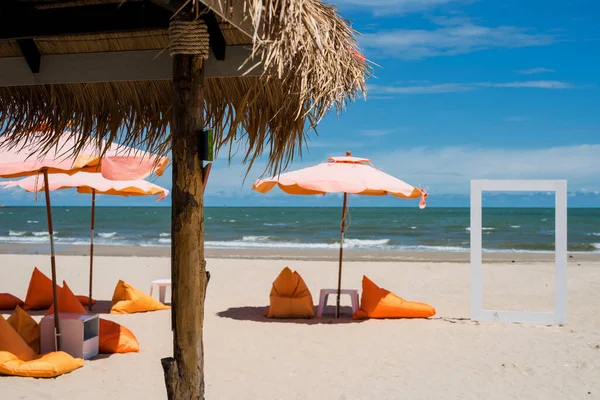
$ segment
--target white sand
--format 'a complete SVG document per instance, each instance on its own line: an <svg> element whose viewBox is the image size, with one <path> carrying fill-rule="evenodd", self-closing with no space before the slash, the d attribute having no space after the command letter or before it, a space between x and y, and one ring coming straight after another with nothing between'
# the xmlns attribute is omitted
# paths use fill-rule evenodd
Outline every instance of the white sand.
<svg viewBox="0 0 600 400"><path fill-rule="evenodd" d="M363 272L382 286L410 300L427 302L436 307L438 314L433 320L373 320L352 323L349 318L285 322L269 321L261 316L268 301L271 282L286 264L303 275L317 302L319 288L336 286L337 263L316 261L234 260L208 260L212 276L208 292L205 324L206 380L207 399L594 399L600 399L600 263L569 263L569 321L566 327L554 327L493 323L473 323L469 321L469 268L467 264L423 263L346 263L344 270L343 287L359 289ZM166 399L160 358L171 354L170 311L120 316L103 315L128 327L138 336L141 353L114 356L86 362L83 368L56 379L40 380L25 378L0 377L0 399ZM485 306L494 308L551 311L553 302L553 265L543 263L486 265ZM98 257L96 261L95 298L109 301L116 283L120 278L143 290L148 290L151 279L169 277L169 258L122 258ZM49 274L49 260L44 256L0 255L0 289L24 298L32 267L36 265ZM78 294L87 294L88 258L58 257L58 276Z"/></svg>

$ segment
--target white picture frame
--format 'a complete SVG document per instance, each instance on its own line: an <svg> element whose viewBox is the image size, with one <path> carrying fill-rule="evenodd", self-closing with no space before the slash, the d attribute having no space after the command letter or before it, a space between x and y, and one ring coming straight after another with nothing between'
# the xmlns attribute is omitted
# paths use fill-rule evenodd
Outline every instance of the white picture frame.
<svg viewBox="0 0 600 400"><path fill-rule="evenodd" d="M470 306L471 320L475 321L554 325L564 325L567 321L567 180L471 180L470 214L470 243L471 283L471 301ZM488 310L483 309L482 248L482 195L483 191L510 192L555 192L555 307L553 312L532 312Z"/></svg>

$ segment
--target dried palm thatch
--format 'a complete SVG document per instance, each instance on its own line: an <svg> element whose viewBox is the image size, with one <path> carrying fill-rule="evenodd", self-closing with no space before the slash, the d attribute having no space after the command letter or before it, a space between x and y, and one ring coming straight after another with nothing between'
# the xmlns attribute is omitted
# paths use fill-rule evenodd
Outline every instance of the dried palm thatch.
<svg viewBox="0 0 600 400"><path fill-rule="evenodd" d="M243 141L247 150L244 159L250 164L263 153L268 155L267 171L276 172L286 167L296 154L301 154L307 131L313 128L331 108L340 112L349 101L366 92L366 81L371 69L359 56L355 33L332 7L315 0L248 0L250 17L254 28L254 36L249 38L223 21L222 26L227 43L252 43L253 54L244 68L263 68L262 77L220 78L206 79L205 100L206 126L214 130L218 151ZM49 147L68 128L80 137L81 147L90 142L100 143L100 138L158 153L168 152L170 143L169 127L172 111L172 89L170 81L135 81L80 84L44 85L0 88L0 126L4 131L4 142L14 146L25 143L30 135L43 131ZM35 39L43 54L114 51L149 49L164 49L169 42L165 31L157 31L142 35L122 34L88 35L79 37ZM0 56L14 55L14 43L0 44ZM33 4L51 7L51 1L36 0ZM187 6L194 7L199 4L194 0ZM77 4L86 4L88 0L77 0Z"/></svg>

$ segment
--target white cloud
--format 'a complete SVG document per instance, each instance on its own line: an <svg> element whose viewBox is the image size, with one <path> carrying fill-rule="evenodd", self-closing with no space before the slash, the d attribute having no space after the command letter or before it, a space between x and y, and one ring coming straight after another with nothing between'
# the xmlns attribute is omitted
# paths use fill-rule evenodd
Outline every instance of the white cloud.
<svg viewBox="0 0 600 400"><path fill-rule="evenodd" d="M580 191L585 188L589 193L600 191L600 165L597 161L600 145L579 145L548 148L526 149L463 147L430 148L420 147L377 152L368 155L372 162L376 167L413 185L427 189L432 195L469 195L470 179L567 179L569 192ZM218 163L212 171L206 193L212 199L236 199L252 197L252 201L263 201L265 196L252 191L252 183L262 174L265 163L260 161L253 169L244 184L245 166L235 163L228 167L225 163ZM323 160L304 160L293 163L288 170L295 170L315 165ZM274 190L268 194L270 199L288 196L279 190Z"/></svg>
<svg viewBox="0 0 600 400"><path fill-rule="evenodd" d="M368 35L363 38L361 43L364 48L375 51L385 56L412 60L441 56L448 56L467 53L495 48L515 48L550 45L556 41L555 35L531 33L524 29L512 26L486 27L468 22L458 25L443 26L433 30L403 30L383 31Z"/></svg>
<svg viewBox="0 0 600 400"><path fill-rule="evenodd" d="M383 16L393 14L405 14L417 12L428 11L441 6L453 4L471 2L466 0L334 0L333 2L338 5L371 10L374 15L379 16Z"/></svg>
<svg viewBox="0 0 600 400"><path fill-rule="evenodd" d="M520 74L529 75L543 73L549 73L556 72L554 71L556 70L547 68L540 67L538 68L533 68L524 70L520 70L514 71Z"/></svg>
<svg viewBox="0 0 600 400"><path fill-rule="evenodd" d="M496 83L481 83L477 85L486 87L507 88L530 88L553 89L571 89L574 87L570 84L565 82L557 81L527 81L523 82Z"/></svg>
<svg viewBox="0 0 600 400"><path fill-rule="evenodd" d="M585 188L589 191L600 191L600 182L597 178L600 174L600 165L597 161L600 145L579 145L561 147L534 149L515 149L464 147L400 149L386 153L373 154L370 158L375 166L413 185L424 187L432 193L447 194L468 194L470 179L568 179L568 191L576 191Z"/></svg>
<svg viewBox="0 0 600 400"><path fill-rule="evenodd" d="M387 86L373 84L369 85L369 93L384 95L413 94L431 94L467 92L483 88L526 88L549 89L572 89L574 86L566 82L558 81L525 81L517 82L502 82L498 83L490 82L460 83L447 83L424 85Z"/></svg>

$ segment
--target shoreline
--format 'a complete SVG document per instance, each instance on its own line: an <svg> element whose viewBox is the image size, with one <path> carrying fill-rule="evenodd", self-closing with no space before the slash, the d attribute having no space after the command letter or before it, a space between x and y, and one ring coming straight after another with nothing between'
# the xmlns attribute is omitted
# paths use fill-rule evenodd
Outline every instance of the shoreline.
<svg viewBox="0 0 600 400"><path fill-rule="evenodd" d="M339 255L338 250L304 249L230 249L206 248L204 257L214 259L242 259L277 260L333 261L338 259ZM466 263L470 262L470 252L448 252L364 250L355 250L349 249L344 251L344 261L384 261ZM94 245L94 256L169 258L171 254L171 248L166 246L162 247ZM554 253L528 252L483 252L483 260L487 262L554 262ZM33 244L14 243L16 244L0 244L0 254L27 255L49 255L49 247L47 243ZM55 245L57 256L89 256L89 245ZM569 253L569 262L600 262L600 253Z"/></svg>

